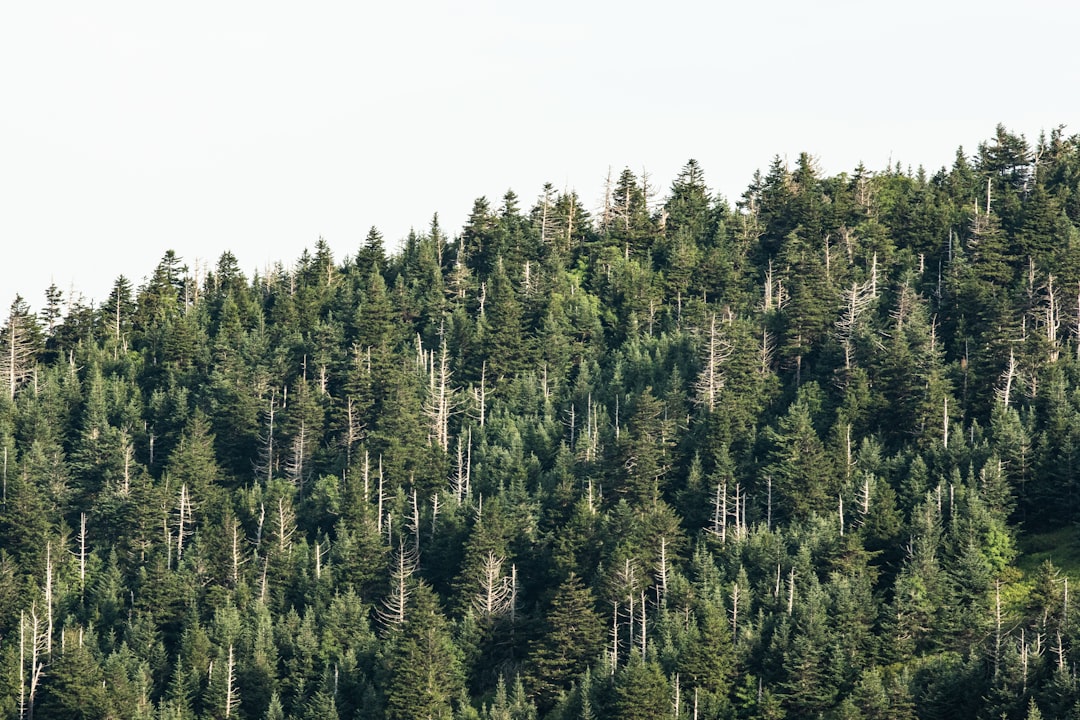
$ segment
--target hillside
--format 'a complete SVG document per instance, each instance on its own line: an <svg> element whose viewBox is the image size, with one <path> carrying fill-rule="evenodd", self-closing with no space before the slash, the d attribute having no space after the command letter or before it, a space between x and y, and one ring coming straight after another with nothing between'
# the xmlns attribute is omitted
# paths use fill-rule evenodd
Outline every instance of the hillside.
<svg viewBox="0 0 1080 720"><path fill-rule="evenodd" d="M1080 577L1075 525L1080 511L1080 138L1057 131L1033 143L1000 127L992 138L939 172L865 169L825 178L805 154L790 168L777 158L734 204L710 194L702 167L690 160L662 199L629 169L613 179L598 210L547 184L535 200L479 198L460 232L432 223L391 253L374 227L352 256L334 259L325 242L263 275L246 277L228 251L205 273L169 250L141 288L121 276L101 307L69 306L54 286L37 316L17 297L3 326L0 404L3 492L0 508L0 714L29 718L799 718L1080 717L1079 624L1067 579Z"/></svg>

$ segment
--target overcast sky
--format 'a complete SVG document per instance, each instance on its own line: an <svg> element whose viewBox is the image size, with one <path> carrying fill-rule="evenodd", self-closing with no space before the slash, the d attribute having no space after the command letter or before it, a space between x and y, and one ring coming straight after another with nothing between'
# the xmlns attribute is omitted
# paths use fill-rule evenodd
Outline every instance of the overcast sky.
<svg viewBox="0 0 1080 720"><path fill-rule="evenodd" d="M322 235L339 258L354 252L372 224L394 245L437 212L449 233L457 234L477 195L497 200L511 187L529 207L545 182L577 190L588 207L598 206L607 169L646 169L665 190L687 158L699 159L711 188L735 201L758 168L765 169L773 156L811 152L828 174L851 170L860 160L874 171L896 162L932 170L950 163L959 144L971 151L1001 123L1030 139L1060 124L1080 133L1080 56L1075 49L1080 7L1076 2L874 2L792 0L669 2L547 0L541 3L451 2L41 2L4 2L0 15L0 316L18 292L39 308L49 283L101 302L120 273L140 284L170 247L188 263L214 263L223 250L232 250L248 274L272 261L292 262Z"/></svg>

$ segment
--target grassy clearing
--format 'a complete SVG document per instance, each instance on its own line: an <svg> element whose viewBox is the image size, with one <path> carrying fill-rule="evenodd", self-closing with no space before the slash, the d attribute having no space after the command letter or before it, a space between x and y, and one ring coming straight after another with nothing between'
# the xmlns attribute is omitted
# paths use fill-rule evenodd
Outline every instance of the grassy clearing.
<svg viewBox="0 0 1080 720"><path fill-rule="evenodd" d="M1030 577L1045 560L1050 560L1064 576L1069 576L1070 584L1074 581L1080 581L1080 531L1074 527L1064 527L1049 532L1021 534L1017 541L1020 553L1016 561L1017 567L1023 571L1025 578Z"/></svg>
<svg viewBox="0 0 1080 720"><path fill-rule="evenodd" d="M1015 612L1020 611L1028 602L1028 598L1034 583L1034 579L1041 565L1047 560L1051 561L1058 571L1060 578L1069 578L1070 596L1075 588L1080 591L1080 528L1064 527L1041 533L1021 533L1017 540L1019 554L1015 561L1015 566L1021 573L1017 580L1003 584L1001 589L1003 605L1010 611Z"/></svg>

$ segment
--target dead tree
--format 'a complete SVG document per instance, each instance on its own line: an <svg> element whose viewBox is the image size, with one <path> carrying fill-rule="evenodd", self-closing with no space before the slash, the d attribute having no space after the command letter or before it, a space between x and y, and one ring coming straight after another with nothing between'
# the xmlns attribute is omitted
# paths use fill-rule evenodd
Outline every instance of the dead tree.
<svg viewBox="0 0 1080 720"><path fill-rule="evenodd" d="M134 448L127 430L123 430L120 435L122 446L122 454L123 462L122 477L121 494L126 497L130 494L131 469L134 462Z"/></svg>
<svg viewBox="0 0 1080 720"><path fill-rule="evenodd" d="M239 586L241 566L247 562L241 542L241 532L239 520L233 518L231 524L231 580L234 586Z"/></svg>
<svg viewBox="0 0 1080 720"><path fill-rule="evenodd" d="M714 497L713 519L710 531L712 534L719 538L722 544L726 542L728 510L727 507L727 482L717 483L715 498Z"/></svg>
<svg viewBox="0 0 1080 720"><path fill-rule="evenodd" d="M265 434L260 437L259 458L254 467L255 475L268 483L272 480L276 461L275 434L275 427L277 404L276 389L272 389L266 407L263 412L266 426Z"/></svg>
<svg viewBox="0 0 1080 720"><path fill-rule="evenodd" d="M462 436L458 435L457 448L457 460L455 473L451 478L451 492L458 506L468 497L469 492L471 467L471 429L466 435L468 443L463 442Z"/></svg>
<svg viewBox="0 0 1080 720"><path fill-rule="evenodd" d="M455 405L455 392L451 386L452 374L449 368L449 354L445 336L443 334L438 359L435 358L434 352L428 353L426 361L428 378L428 390L423 406L423 411L430 424L429 438L446 453L449 448L449 421Z"/></svg>
<svg viewBox="0 0 1080 720"><path fill-rule="evenodd" d="M480 618L489 619L509 613L515 600L516 590L511 578L504 575L502 571L504 559L489 551L480 570L480 588L472 600L472 607Z"/></svg>
<svg viewBox="0 0 1080 720"><path fill-rule="evenodd" d="M34 328L34 320L25 302L19 295L12 304L6 326L0 336L0 352L3 356L0 360L0 381L9 400L13 401L17 390L34 374L36 355L33 338Z"/></svg>
<svg viewBox="0 0 1080 720"><path fill-rule="evenodd" d="M282 555L287 554L291 549L291 541L296 529L295 522L295 513L293 509L292 504L284 495L278 498L277 508L277 512L275 516L275 526L278 544L278 552Z"/></svg>
<svg viewBox="0 0 1080 720"><path fill-rule="evenodd" d="M416 570L418 565L415 553L406 549L403 541L399 540L398 548L393 552L391 576L391 592L382 602L382 607L377 609L376 614L386 630L390 630L399 626L405 622L407 610L412 591L411 579Z"/></svg>
<svg viewBox="0 0 1080 720"><path fill-rule="evenodd" d="M1049 348L1049 362L1057 362L1060 352L1060 346L1058 338L1061 322L1060 315L1061 311L1054 285L1055 276L1050 273L1047 278L1046 291L1046 306L1044 310L1044 321L1047 341Z"/></svg>
<svg viewBox="0 0 1080 720"><path fill-rule="evenodd" d="M853 282L851 286L844 294L845 301L844 312L840 318L835 324L837 336L844 348L845 358L845 370L851 371L853 365L852 356L853 350L852 343L860 317L870 305L876 296L876 271L872 277L864 283Z"/></svg>
<svg viewBox="0 0 1080 720"><path fill-rule="evenodd" d="M481 429L485 427L487 397L486 372L486 359L482 364L480 386L473 388L474 401L477 406L477 413L476 418Z"/></svg>
<svg viewBox="0 0 1080 720"><path fill-rule="evenodd" d="M48 654L49 639L47 630L43 629L34 604L30 608L28 620L25 612L20 614L20 639L19 644L20 652L19 671L20 687L19 712L20 718L33 718L34 706L40 681L44 673L45 663L42 657ZM25 669L29 659L29 672Z"/></svg>
<svg viewBox="0 0 1080 720"><path fill-rule="evenodd" d="M416 488L414 487L411 492L410 504L411 508L411 516L410 521L406 528L413 533L414 539L414 550L419 556L421 544L421 512Z"/></svg>
<svg viewBox="0 0 1080 720"><path fill-rule="evenodd" d="M351 454L354 447L363 440L366 427L360 418L359 412L355 404L353 396L349 395L346 399L346 420L343 441L346 453L346 467L351 466Z"/></svg>
<svg viewBox="0 0 1080 720"><path fill-rule="evenodd" d="M224 714L225 718L230 718L237 709L240 703L239 689L237 685L235 664L234 657L234 648L231 643L228 648L227 666L225 679L226 683Z"/></svg>
<svg viewBox="0 0 1080 720"><path fill-rule="evenodd" d="M87 550L86 517L86 512L80 513L80 529L78 537L79 547L78 555L79 567L80 589L80 597L85 595L86 566Z"/></svg>
<svg viewBox="0 0 1080 720"><path fill-rule="evenodd" d="M666 598L668 589L668 583L670 572L667 555L667 542L666 537L660 537L660 551L657 568L657 580L660 597Z"/></svg>
<svg viewBox="0 0 1080 720"><path fill-rule="evenodd" d="M711 413L715 410L719 394L725 383L725 375L722 367L724 363L732 353L732 344L721 336L717 329L716 314L712 313L709 319L709 324L703 350L703 364L701 372L695 385L696 397L696 402Z"/></svg>
<svg viewBox="0 0 1080 720"><path fill-rule="evenodd" d="M1005 408L1008 408L1010 404L1013 385L1015 381L1017 373L1017 365L1014 350L1010 348L1009 360L1006 367L1002 372L999 379L999 383L995 390L995 394Z"/></svg>
<svg viewBox="0 0 1080 720"><path fill-rule="evenodd" d="M182 484L179 495L177 506L177 525L176 554L178 567L181 561L186 539L194 533L193 527L194 523L193 516L193 512L190 495L187 489L186 484Z"/></svg>
<svg viewBox="0 0 1080 720"><path fill-rule="evenodd" d="M301 421L299 428L291 443L289 459L286 465L286 475L290 482L297 488L302 497L307 471L305 466L307 453L308 440L305 422Z"/></svg>

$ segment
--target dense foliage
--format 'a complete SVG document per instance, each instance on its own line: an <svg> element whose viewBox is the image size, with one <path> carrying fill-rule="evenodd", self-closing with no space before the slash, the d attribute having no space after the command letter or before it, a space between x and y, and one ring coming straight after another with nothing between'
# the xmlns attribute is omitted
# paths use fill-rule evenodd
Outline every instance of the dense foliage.
<svg viewBox="0 0 1080 720"><path fill-rule="evenodd" d="M735 207L709 193L699 164L688 162L663 200L629 169L610 181L599 211L547 185L529 210L510 192L495 206L481 197L456 238L433 222L390 255L374 228L354 255L338 261L322 241L293 265L247 279L227 251L212 269L187 267L170 251L139 289L122 276L100 307L68 306L52 287L38 316L16 298L3 330L0 400L0 714L30 718L797 718L1080 717L1080 613L1071 612L1067 575L1051 563L1022 571L1024 538L1075 523L1080 506L1080 139L1055 131L1034 145L999 126L995 137L934 175L893 168L823 177L807 155L757 176Z"/></svg>

